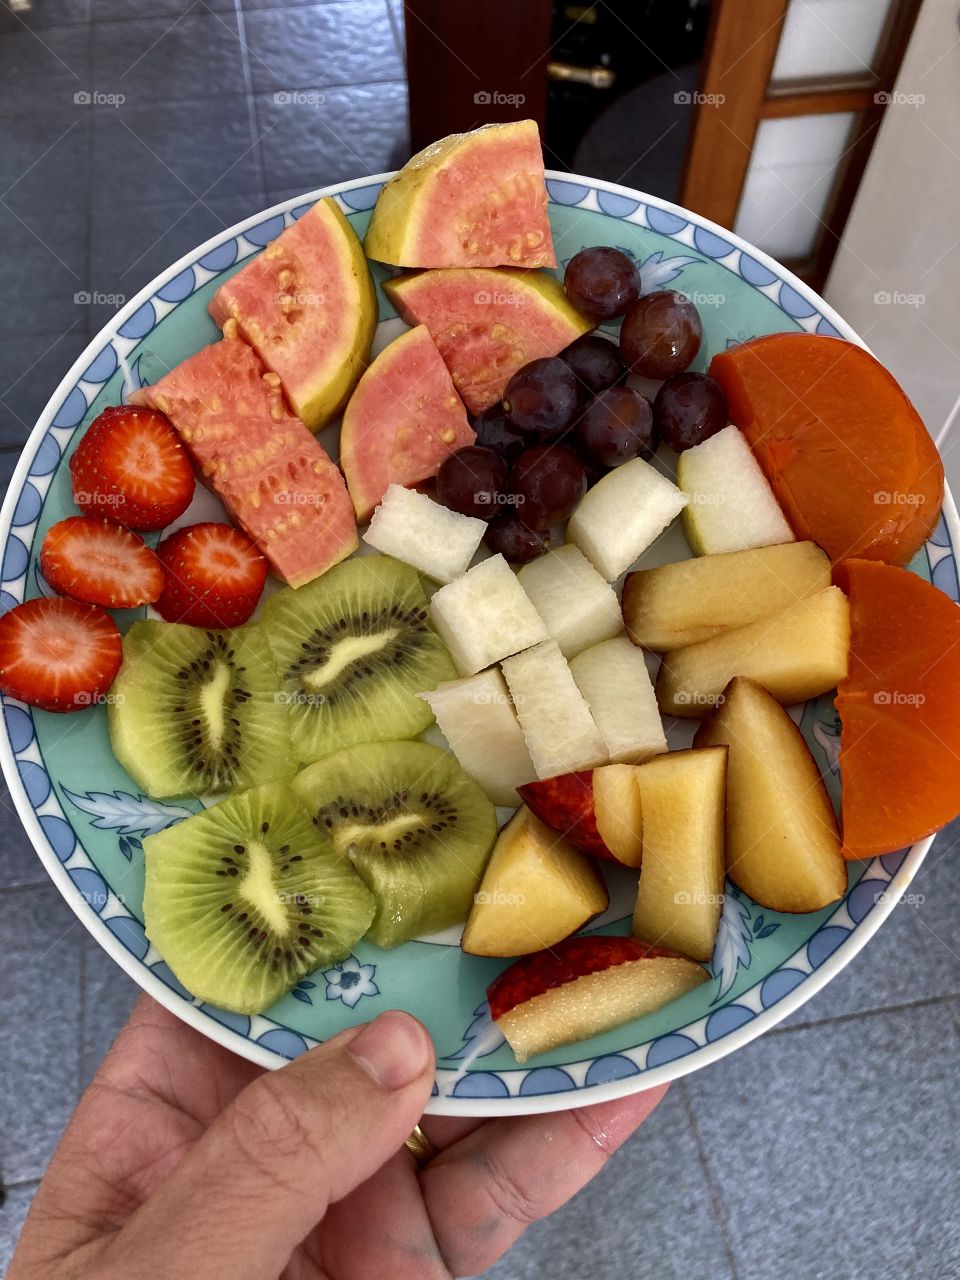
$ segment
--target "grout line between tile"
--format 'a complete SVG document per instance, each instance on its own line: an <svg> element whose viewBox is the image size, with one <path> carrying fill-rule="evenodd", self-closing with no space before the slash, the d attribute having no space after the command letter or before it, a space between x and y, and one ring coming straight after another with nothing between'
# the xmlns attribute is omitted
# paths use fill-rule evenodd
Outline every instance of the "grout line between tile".
<svg viewBox="0 0 960 1280"><path fill-rule="evenodd" d="M772 1036L787 1035L795 1032L849 1021L860 1020L885 1014L896 1013L943 1004L948 1004L960 996L960 991L945 993L912 1001L908 1001L879 1006L873 1009L857 1010L838 1015L796 1023L787 1026L781 1025L773 1028L765 1035Z"/></svg>
<svg viewBox="0 0 960 1280"><path fill-rule="evenodd" d="M84 941L81 937L79 944L78 968L79 988L78 1011L76 1041L76 1069L75 1088L76 1100L78 1103L83 1090L83 1081L85 1054L87 986L86 982L87 966L87 948Z"/></svg>
<svg viewBox="0 0 960 1280"><path fill-rule="evenodd" d="M700 1163L709 1192L712 1212L719 1229L723 1249L733 1280L740 1280L726 1213L726 1203L719 1187L716 1183L706 1158L706 1153L686 1079L681 1079L674 1087L679 1090L695 1140Z"/></svg>

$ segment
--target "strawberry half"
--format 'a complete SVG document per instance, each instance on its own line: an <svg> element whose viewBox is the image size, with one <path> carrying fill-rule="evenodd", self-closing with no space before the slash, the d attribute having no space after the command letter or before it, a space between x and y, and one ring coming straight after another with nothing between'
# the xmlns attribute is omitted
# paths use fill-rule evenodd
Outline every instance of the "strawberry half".
<svg viewBox="0 0 960 1280"><path fill-rule="evenodd" d="M69 599L43 597L16 606L0 617L0 691L31 705L53 712L71 712L84 709L101 701L115 679L122 660L121 636L113 621L98 607Z"/></svg>
<svg viewBox="0 0 960 1280"><path fill-rule="evenodd" d="M48 583L58 592L80 601L110 608L134 607L155 601L164 589L164 571L156 554L146 546L140 537L124 526L106 517L74 516L61 521L51 527L44 538L40 555L40 567Z"/></svg>
<svg viewBox="0 0 960 1280"><path fill-rule="evenodd" d="M204 627L227 628L246 623L256 607L266 579L267 562L247 535L224 523L204 522L177 530L158 545L157 552L166 576L166 585L155 606L164 620Z"/></svg>
<svg viewBox="0 0 960 1280"><path fill-rule="evenodd" d="M90 426L70 460L74 500L81 511L108 516L130 528L140 530L159 530L183 514L192 499L196 482L190 458L166 416L155 410L127 405L105 409Z"/></svg>

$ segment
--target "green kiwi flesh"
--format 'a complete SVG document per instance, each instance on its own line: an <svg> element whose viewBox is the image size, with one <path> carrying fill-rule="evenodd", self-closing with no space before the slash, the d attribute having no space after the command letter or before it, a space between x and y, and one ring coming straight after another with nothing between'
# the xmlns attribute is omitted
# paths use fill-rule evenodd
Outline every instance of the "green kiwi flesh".
<svg viewBox="0 0 960 1280"><path fill-rule="evenodd" d="M197 998L240 1013L259 1013L295 986L310 971L344 958L366 931L374 915L375 899L349 865L334 849L332 840L316 827L288 784L269 783L229 798L144 840L146 875L143 915L147 934L177 978Z"/></svg>
<svg viewBox="0 0 960 1280"><path fill-rule="evenodd" d="M428 620L428 600L419 574L412 568L386 556L366 556L345 561L302 588L279 590L264 606L262 622L276 658L281 699L286 701L294 750L301 762L309 762L356 743L415 737L433 722L433 713L417 694L457 675L448 652Z"/></svg>
<svg viewBox="0 0 960 1280"><path fill-rule="evenodd" d="M262 630L257 625L222 631L149 620L138 620L123 639L123 664L113 687L107 715L113 753L135 782L150 796L161 799L189 795L206 795L242 790L262 782L289 778L295 770L286 709L279 697L273 654Z"/></svg>
<svg viewBox="0 0 960 1280"><path fill-rule="evenodd" d="M394 741L352 746L314 764L298 774L291 784L311 814L316 829L329 837L340 854L351 863L376 897L377 908L368 939L384 948L463 922L469 912L498 829L494 806L449 752L422 742Z"/></svg>

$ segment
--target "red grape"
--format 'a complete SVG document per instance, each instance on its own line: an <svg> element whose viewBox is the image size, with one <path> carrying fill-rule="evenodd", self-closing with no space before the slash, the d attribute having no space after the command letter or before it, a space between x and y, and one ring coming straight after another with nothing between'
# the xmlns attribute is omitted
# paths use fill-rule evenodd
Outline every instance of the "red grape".
<svg viewBox="0 0 960 1280"><path fill-rule="evenodd" d="M527 446L522 434L509 423L503 410L502 405L498 403L484 411L473 421L473 428L476 434L476 445L488 448L503 456L510 466Z"/></svg>
<svg viewBox="0 0 960 1280"><path fill-rule="evenodd" d="M564 287L568 298L575 307L593 317L603 320L612 319L623 315L627 309L639 297L640 281L639 273L632 259L615 248L602 246L583 249L571 259L565 270Z"/></svg>
<svg viewBox="0 0 960 1280"><path fill-rule="evenodd" d="M686 372L675 375L663 383L654 400L654 418L659 435L668 446L678 452L695 446L726 427L729 419L725 395L719 383L709 375L693 372Z"/></svg>
<svg viewBox="0 0 960 1280"><path fill-rule="evenodd" d="M504 511L510 505L509 468L504 458L490 449L475 445L461 448L444 459L437 473L437 495L444 505L462 514L488 520Z"/></svg>
<svg viewBox="0 0 960 1280"><path fill-rule="evenodd" d="M584 450L597 462L607 467L615 467L638 456L650 459L655 449L652 409L646 398L636 390L624 386L606 389L591 400L578 422L576 430Z"/></svg>
<svg viewBox="0 0 960 1280"><path fill-rule="evenodd" d="M622 322L620 337L620 350L627 367L635 373L654 379L665 379L686 369L698 352L702 336L702 326L696 307L684 295L671 291L659 291L642 296L629 308Z"/></svg>
<svg viewBox="0 0 960 1280"><path fill-rule="evenodd" d="M615 343L597 334L588 334L578 339L562 353L560 358L571 367L582 388L593 395L626 380L627 372Z"/></svg>
<svg viewBox="0 0 960 1280"><path fill-rule="evenodd" d="M518 515L526 526L537 532L543 532L567 519L581 500L587 489L587 478L584 466L573 450L564 445L550 444L533 447L526 451L516 463L511 474L511 484Z"/></svg>
<svg viewBox="0 0 960 1280"><path fill-rule="evenodd" d="M579 404L577 380L571 368L562 360L556 357L545 357L530 362L514 374L508 382L503 399L503 405L508 421L521 432L556 435L570 426L575 417Z"/></svg>
<svg viewBox="0 0 960 1280"><path fill-rule="evenodd" d="M543 532L536 532L530 529L513 513L499 516L488 524L484 537L487 546L495 553L500 553L508 560L515 563L527 563L545 553L549 546L549 535Z"/></svg>

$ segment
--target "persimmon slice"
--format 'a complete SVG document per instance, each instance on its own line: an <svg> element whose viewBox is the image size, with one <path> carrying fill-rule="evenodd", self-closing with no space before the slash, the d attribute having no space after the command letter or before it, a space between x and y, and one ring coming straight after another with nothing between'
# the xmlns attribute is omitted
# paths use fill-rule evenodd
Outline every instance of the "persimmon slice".
<svg viewBox="0 0 960 1280"><path fill-rule="evenodd" d="M866 350L840 339L802 333L783 333L757 338L715 355L709 372L722 384L732 420L745 434L798 539L816 541L835 563L851 556L903 565L921 548L935 526L943 498L943 467L935 446L918 414L892 375Z"/></svg>
<svg viewBox="0 0 960 1280"><path fill-rule="evenodd" d="M937 588L911 572L874 561L850 560L836 567L836 580L849 597L851 613L851 644L847 677L840 684L836 703L842 723L840 759L844 853L849 858L860 858L897 850L935 832L960 813L960 608Z"/></svg>

